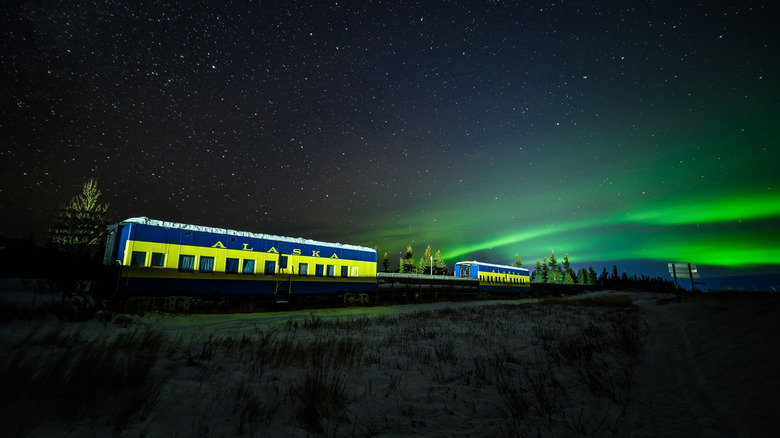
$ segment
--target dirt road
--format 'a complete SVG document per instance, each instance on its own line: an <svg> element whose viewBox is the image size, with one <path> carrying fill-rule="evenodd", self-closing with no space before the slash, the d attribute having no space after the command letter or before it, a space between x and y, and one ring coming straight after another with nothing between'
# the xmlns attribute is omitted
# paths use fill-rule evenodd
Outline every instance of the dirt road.
<svg viewBox="0 0 780 438"><path fill-rule="evenodd" d="M775 337L780 325L770 309L778 307L780 300L767 297L730 299L703 297L696 301L677 302L663 299L637 299L649 328L643 363L637 370L637 385L630 420L636 437L666 436L733 437L771 436L774 432L769 420L775 407L775 396L780 386L776 376L780 344Z"/></svg>

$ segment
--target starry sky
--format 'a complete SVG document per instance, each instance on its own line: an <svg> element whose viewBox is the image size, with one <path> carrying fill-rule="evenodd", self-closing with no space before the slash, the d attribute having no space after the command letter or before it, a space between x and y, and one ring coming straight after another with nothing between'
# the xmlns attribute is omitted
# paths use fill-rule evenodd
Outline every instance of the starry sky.
<svg viewBox="0 0 780 438"><path fill-rule="evenodd" d="M769 1L523 1L165 1L75 1L6 2L2 6L0 137L0 235L43 239L58 207L79 192L86 179L96 178L115 221L134 216L370 246L389 253L393 265L410 244L418 257L429 244L451 264L469 258L510 265L518 254L528 268L554 250L559 259L567 253L575 266L618 266L629 273L666 276L667 262L693 262L706 272L778 272L780 265L780 196L777 183L780 98L777 24Z"/></svg>

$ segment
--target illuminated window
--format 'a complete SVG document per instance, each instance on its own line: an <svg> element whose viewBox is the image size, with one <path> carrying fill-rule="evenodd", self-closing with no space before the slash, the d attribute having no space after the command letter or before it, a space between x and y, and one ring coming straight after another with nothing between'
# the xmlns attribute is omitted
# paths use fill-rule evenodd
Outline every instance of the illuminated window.
<svg viewBox="0 0 780 438"><path fill-rule="evenodd" d="M185 255L181 254L179 260L179 271L186 272L190 272L194 271L195 261L195 255Z"/></svg>
<svg viewBox="0 0 780 438"><path fill-rule="evenodd" d="M131 255L131 266L145 266L146 254L145 252L135 251L133 251Z"/></svg>
<svg viewBox="0 0 780 438"><path fill-rule="evenodd" d="M254 274L255 266L255 260L244 259L243 262L243 266L242 273L247 274Z"/></svg>
<svg viewBox="0 0 780 438"><path fill-rule="evenodd" d="M151 262L151 266L154 267L164 267L164 263L165 257L164 253L158 253L154 252L152 253Z"/></svg>
<svg viewBox="0 0 780 438"><path fill-rule="evenodd" d="M308 264L306 263L300 263L299 266L299 275L304 276L308 275Z"/></svg>
<svg viewBox="0 0 780 438"><path fill-rule="evenodd" d="M213 272L214 268L214 257L202 256L200 257L199 270L199 271L204 272Z"/></svg>
<svg viewBox="0 0 780 438"><path fill-rule="evenodd" d="M335 266L333 265L328 265L327 268L327 276L331 277L335 276Z"/></svg>

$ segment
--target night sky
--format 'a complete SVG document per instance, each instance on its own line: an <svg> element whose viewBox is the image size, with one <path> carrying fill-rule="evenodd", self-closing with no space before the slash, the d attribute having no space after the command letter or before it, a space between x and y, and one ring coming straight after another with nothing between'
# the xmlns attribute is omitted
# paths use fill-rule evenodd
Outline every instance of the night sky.
<svg viewBox="0 0 780 438"><path fill-rule="evenodd" d="M393 266L409 244L419 259L428 244L450 264L469 258L510 265L517 253L528 268L554 250L560 260L567 252L576 268L592 264L597 271L614 263L631 274L666 275L666 262L697 262L702 272L778 272L780 264L780 193L778 182L780 91L776 13L770 1L599 1L587 2L409 1L301 2L229 2L48 1L3 3L0 122L0 236L33 237L42 244L57 208L77 193L88 178L96 178L115 221L134 216L370 246L390 253Z"/></svg>

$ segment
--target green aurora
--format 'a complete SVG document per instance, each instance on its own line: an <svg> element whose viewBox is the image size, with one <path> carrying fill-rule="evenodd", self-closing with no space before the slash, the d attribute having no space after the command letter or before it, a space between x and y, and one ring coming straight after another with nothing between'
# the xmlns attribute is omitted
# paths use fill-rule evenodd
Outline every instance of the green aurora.
<svg viewBox="0 0 780 438"><path fill-rule="evenodd" d="M732 127L732 138L707 143L705 148L700 141L687 148L658 148L658 139L648 140L638 151L655 151L621 156L623 171L615 171L613 163L604 169L578 170L578 166L547 172L558 182L529 194L520 186L496 191L493 197L483 195L491 187L504 187L511 178L499 169L483 168L484 181L465 183L457 190L458 196L449 195L417 212L405 208L389 222L374 218L378 224L359 238L377 246L381 255L388 250L392 265L407 245L411 245L418 257L427 245L442 251L443 258L451 263L465 259L476 259L511 265L517 253L527 268L553 251L560 258L567 253L575 266L590 265L597 269L630 260L639 261L647 269L636 274L665 275L667 262L690 262L713 267L709 272L738 271L755 268L776 271L780 263L780 195L774 187L776 156L771 147L772 141L762 137L749 139L756 144L740 146L742 132ZM529 168L520 182L543 177L543 173ZM686 164L683 157L697 157ZM545 170L552 164L542 162ZM535 181L528 186L537 187L539 182ZM565 187L558 192L554 185Z"/></svg>

